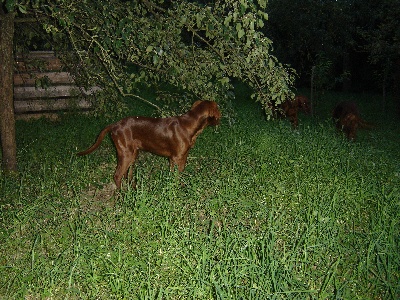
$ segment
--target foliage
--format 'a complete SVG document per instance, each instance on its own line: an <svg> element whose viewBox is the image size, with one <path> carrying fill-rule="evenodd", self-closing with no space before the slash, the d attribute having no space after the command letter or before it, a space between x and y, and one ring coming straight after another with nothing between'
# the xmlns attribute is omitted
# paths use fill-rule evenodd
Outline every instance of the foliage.
<svg viewBox="0 0 400 300"><path fill-rule="evenodd" d="M199 137L189 156L187 168L179 177L169 171L167 159L148 154L140 155L134 170L137 186L136 191L127 186L121 194L111 195L109 186L115 164L115 152L110 141L106 140L98 151L87 157L76 157L75 152L88 146L106 122L102 119L82 116L69 116L57 123L44 120L18 123L18 156L22 157L20 178L15 179L0 174L0 292L2 299L244 299L400 299L399 269L400 265L399 210L400 185L399 128L390 115L381 123L376 113L381 99L375 95L325 94L320 119L328 118L333 104L343 98L352 98L358 102L364 118L382 125L371 131L360 131L358 142L350 143L336 134L331 122L317 123L302 114L299 131L292 131L289 121L264 122L259 106L249 101L249 91L239 88L237 100L232 102L237 117L231 127L225 117L217 130L207 128ZM144 103L139 102L129 113L149 114Z"/></svg>
<svg viewBox="0 0 400 300"><path fill-rule="evenodd" d="M88 1L63 0L56 2L42 1L28 1L25 7L26 11L40 18L40 24L52 39L54 46L74 70L79 81L85 85L97 85L118 90L119 94L125 96L129 95L146 101L141 95L141 84L146 84L165 93L165 86L172 86L189 97L185 102L200 98L220 101L232 97L232 80L237 79L248 84L252 89L253 99L260 102L268 110L268 102L273 100L279 103L293 95L291 89L294 79L293 70L281 64L272 53L271 40L264 36L260 30L268 19L266 11L267 0L250 1L246 0L236 1L232 0L209 2L206 6L196 1L119 1ZM12 0L2 0L10 4Z"/></svg>
<svg viewBox="0 0 400 300"><path fill-rule="evenodd" d="M327 56L322 53L316 56L315 65L313 69L313 79L312 83L313 89L318 92L323 92L331 89L334 87L335 81L333 74L332 67L332 61L329 60Z"/></svg>
<svg viewBox="0 0 400 300"><path fill-rule="evenodd" d="M301 76L310 78L311 74L311 68L318 65L321 54L325 55L330 62L335 65L341 64L343 55L354 47L355 41L355 33L353 1L321 1L317 0L301 1L279 0L269 0L270 4L269 8L271 25L265 29L268 35L274 40L279 59L290 63L297 71Z"/></svg>
<svg viewBox="0 0 400 300"><path fill-rule="evenodd" d="M318 64L318 57L322 52L332 64L332 70L337 83L352 83L353 89L360 88L371 91L382 83L389 86L389 79L393 82L393 93L398 94L396 89L400 67L399 60L399 11L400 7L397 1L388 0L380 1L347 0L329 1L310 0L306 1L270 0L268 10L270 18L269 26L265 28L265 32L274 42L277 57L281 61L289 63L296 69L302 85L309 84L311 70ZM370 76L377 70L378 76Z"/></svg>
<svg viewBox="0 0 400 300"><path fill-rule="evenodd" d="M399 74L400 62L400 21L398 17L400 13L400 5L395 1L388 0L375 3L373 2L366 7L364 2L359 4L360 10L359 9L360 18L365 19L364 26L358 27L358 32L363 42L361 49L367 53L371 64L377 66L376 77L376 81L380 83L384 86L388 84L388 79L393 78L394 85L398 88L398 76L393 76L396 72Z"/></svg>
<svg viewBox="0 0 400 300"><path fill-rule="evenodd" d="M358 28L358 32L365 41L364 48L370 55L371 63L381 63L385 65L388 59L392 60L400 56L400 21L398 17L400 13L400 6L394 1L386 0L374 3L369 6L365 7L364 2L360 7L361 9L359 13L362 14L363 18L368 19L365 26Z"/></svg>

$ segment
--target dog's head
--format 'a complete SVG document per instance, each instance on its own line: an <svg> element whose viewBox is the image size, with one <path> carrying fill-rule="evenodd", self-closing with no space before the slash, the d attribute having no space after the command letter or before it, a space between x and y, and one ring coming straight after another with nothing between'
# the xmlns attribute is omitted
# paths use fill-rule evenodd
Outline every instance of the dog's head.
<svg viewBox="0 0 400 300"><path fill-rule="evenodd" d="M294 100L297 105L298 109L302 110L303 111L308 114L311 113L311 108L307 97L299 95L300 96L295 96L295 98Z"/></svg>
<svg viewBox="0 0 400 300"><path fill-rule="evenodd" d="M352 141L356 139L356 134L358 127L359 123L359 119L358 116L352 113L350 113L345 116L345 117L341 119L341 123L342 129L346 134L348 138L348 139Z"/></svg>
<svg viewBox="0 0 400 300"><path fill-rule="evenodd" d="M202 100L198 100L192 105L191 110L191 111L203 116L207 117L207 124L211 126L215 126L220 124L221 114L218 105L215 101Z"/></svg>

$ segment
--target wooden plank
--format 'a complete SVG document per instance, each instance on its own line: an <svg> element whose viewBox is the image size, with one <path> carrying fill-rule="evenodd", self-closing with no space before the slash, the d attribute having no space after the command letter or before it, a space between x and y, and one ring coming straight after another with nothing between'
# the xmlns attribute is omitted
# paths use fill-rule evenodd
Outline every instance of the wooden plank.
<svg viewBox="0 0 400 300"><path fill-rule="evenodd" d="M61 86L52 86L46 89L41 88L37 88L30 86L26 87L22 86L18 87L14 87L14 98L17 99L41 98L46 98L65 97L76 96L80 94L80 92L78 88L74 86L68 85L63 85Z"/></svg>
<svg viewBox="0 0 400 300"><path fill-rule="evenodd" d="M42 118L45 118L54 121L58 120L60 116L59 113L49 112L43 113L45 112L40 112L42 113L33 113L17 114L15 115L15 119L18 120L22 120L26 121L35 120Z"/></svg>
<svg viewBox="0 0 400 300"><path fill-rule="evenodd" d="M21 85L28 86L35 86L36 80L42 79L42 78L46 77L50 80L50 84L73 84L74 80L70 73L66 72L47 72L39 73L35 72L31 74L25 73L15 73L14 76L14 86L23 86Z"/></svg>
<svg viewBox="0 0 400 300"><path fill-rule="evenodd" d="M43 58L37 59L43 62L44 63L36 64L29 63L29 60L23 61L16 61L17 70L21 72L38 71L42 69L48 71L57 71L61 70L63 66L61 62L58 58L54 57L55 58L41 59Z"/></svg>
<svg viewBox="0 0 400 300"><path fill-rule="evenodd" d="M14 101L14 105L15 113L19 114L33 112L59 111L64 110L84 109L88 109L92 108L91 102L85 99L73 99L57 99L35 100L26 100Z"/></svg>
<svg viewBox="0 0 400 300"><path fill-rule="evenodd" d="M93 87L87 90L78 88L78 87L71 85L62 85L58 86L52 86L46 89L40 88L31 87L19 86L14 87L14 100L20 99L39 98L55 98L66 97L77 96L81 94L87 95L91 95L97 91L101 89L97 87Z"/></svg>
<svg viewBox="0 0 400 300"><path fill-rule="evenodd" d="M23 59L27 57L30 58L39 58L44 57L42 58L56 57L55 52L56 51L30 51L28 54L24 55L19 54L17 55L17 59Z"/></svg>
<svg viewBox="0 0 400 300"><path fill-rule="evenodd" d="M32 51L27 54L23 55L17 55L16 60L17 70L24 72L33 71L44 71L42 70L51 71L57 71L61 70L63 66L59 58L56 56L54 51Z"/></svg>

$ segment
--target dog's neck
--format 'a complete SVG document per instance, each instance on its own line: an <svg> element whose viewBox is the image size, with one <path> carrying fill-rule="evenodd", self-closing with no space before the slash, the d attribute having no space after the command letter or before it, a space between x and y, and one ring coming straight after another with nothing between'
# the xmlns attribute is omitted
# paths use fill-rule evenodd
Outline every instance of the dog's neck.
<svg viewBox="0 0 400 300"><path fill-rule="evenodd" d="M186 128L188 133L191 138L191 145L195 145L194 144L198 135L200 135L204 129L208 124L208 114L205 112L201 112L201 110L197 110L195 109L189 111L185 114L179 117L179 122L183 124L185 124L185 128Z"/></svg>

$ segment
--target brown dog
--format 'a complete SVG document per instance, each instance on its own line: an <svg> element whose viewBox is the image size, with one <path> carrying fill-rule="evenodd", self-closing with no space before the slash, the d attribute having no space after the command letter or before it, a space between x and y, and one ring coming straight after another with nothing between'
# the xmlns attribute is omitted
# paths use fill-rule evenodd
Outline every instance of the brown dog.
<svg viewBox="0 0 400 300"><path fill-rule="evenodd" d="M279 116L283 117L287 117L290 121L295 130L298 126L298 111L302 111L308 114L312 113L311 112L311 108L309 104L308 98L306 96L298 95L292 100L287 100L277 106Z"/></svg>
<svg viewBox="0 0 400 300"><path fill-rule="evenodd" d="M134 164L140 150L148 151L160 156L169 157L171 170L176 163L180 172L184 170L189 150L194 146L197 137L207 125L215 126L219 124L221 116L217 103L212 101L196 101L188 112L180 116L164 118L136 117L128 117L106 127L101 131L95 143L88 149L77 154L81 156L89 154L95 150L101 143L107 133L111 131L111 136L117 151L117 156L118 162L114 177L115 184L120 190L122 178L127 176L127 172L130 166Z"/></svg>
<svg viewBox="0 0 400 300"><path fill-rule="evenodd" d="M336 105L333 111L332 118L337 129L338 130L343 132L346 136L349 141L355 141L358 128L371 128L374 126L369 123L362 119L361 119L357 105L353 102L345 101Z"/></svg>

